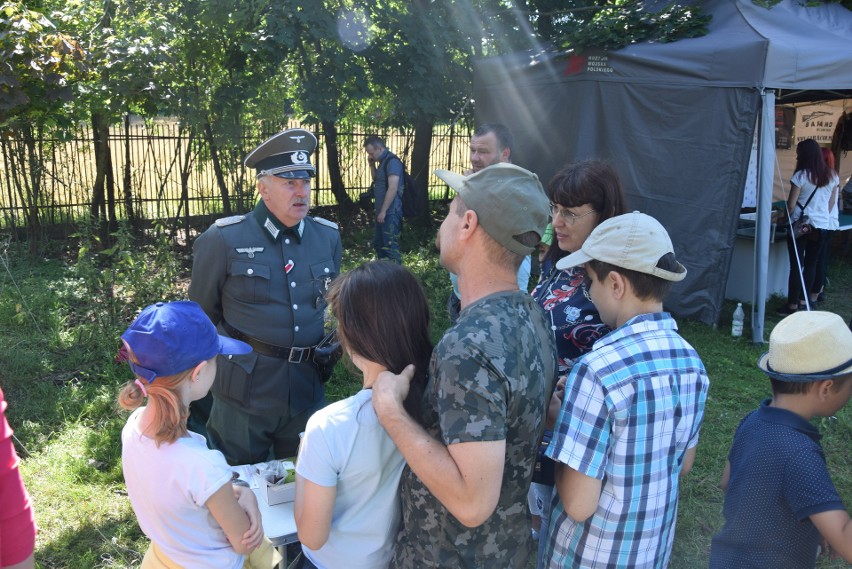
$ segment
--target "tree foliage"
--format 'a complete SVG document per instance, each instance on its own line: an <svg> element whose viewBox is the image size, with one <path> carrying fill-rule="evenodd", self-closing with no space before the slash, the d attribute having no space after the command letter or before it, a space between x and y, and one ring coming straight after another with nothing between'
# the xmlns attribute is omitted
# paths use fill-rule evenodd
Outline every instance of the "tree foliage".
<svg viewBox="0 0 852 569"><path fill-rule="evenodd" d="M647 41L673 42L681 39L706 35L711 16L702 14L700 5L681 5L675 2L670 3L660 8L656 6L650 7L646 3L633 0L611 0L606 2L584 6L576 11L569 12L554 23L554 36L559 47L580 50L591 48L610 49L618 49L630 44Z"/></svg>
<svg viewBox="0 0 852 569"><path fill-rule="evenodd" d="M317 124L328 147L331 185L340 203L349 202L339 171L346 150L337 139L337 130L348 123L370 124L377 130L402 127L413 133L413 147L393 150L411 157L410 171L424 183L428 175L431 132L437 122L471 121L473 68L475 59L520 50L618 48L641 41L667 42L705 34L710 17L702 12L699 0L686 4L663 0L324 0L36 0L0 0L0 125L24 130L30 138L28 155L15 162L23 169L38 159L33 128L58 129L85 120L94 126L100 176L93 187L92 214L114 216L108 129L134 113L145 117L176 116L192 140L179 167L184 178L197 159L212 160L225 212L229 211L234 187L243 188L241 162L247 127L259 136L293 117ZM126 210L132 206L132 189L128 165L123 174ZM779 0L751 0L770 10ZM850 8L852 0L827 0ZM37 196L38 180L30 177Z"/></svg>
<svg viewBox="0 0 852 569"><path fill-rule="evenodd" d="M6 2L0 6L0 127L8 125L17 118L32 120L41 123L62 120L62 113L58 112L62 104L72 99L74 81L86 71L83 48L74 38L62 32L44 15L28 8L21 2Z"/></svg>

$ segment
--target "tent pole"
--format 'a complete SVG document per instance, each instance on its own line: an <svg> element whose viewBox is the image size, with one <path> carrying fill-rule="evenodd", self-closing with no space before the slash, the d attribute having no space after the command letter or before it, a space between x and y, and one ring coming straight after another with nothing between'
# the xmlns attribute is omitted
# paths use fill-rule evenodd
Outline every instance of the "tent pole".
<svg viewBox="0 0 852 569"><path fill-rule="evenodd" d="M761 93L762 109L759 122L758 175L757 208L754 253L754 287L751 319L753 343L764 344L764 329L769 258L769 239L771 227L771 216L775 154L775 90L763 89Z"/></svg>

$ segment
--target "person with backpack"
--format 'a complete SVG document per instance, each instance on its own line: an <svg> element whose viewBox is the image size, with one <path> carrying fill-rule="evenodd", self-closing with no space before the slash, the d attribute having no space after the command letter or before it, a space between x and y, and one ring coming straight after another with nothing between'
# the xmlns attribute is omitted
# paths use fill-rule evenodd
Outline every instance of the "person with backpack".
<svg viewBox="0 0 852 569"><path fill-rule="evenodd" d="M385 259L398 264L402 263L399 242L400 231L403 214L402 207L402 195L405 190L404 181L404 167L400 159L388 150L382 138L372 135L366 138L364 145L373 179L373 191L376 214L374 244L378 259Z"/></svg>

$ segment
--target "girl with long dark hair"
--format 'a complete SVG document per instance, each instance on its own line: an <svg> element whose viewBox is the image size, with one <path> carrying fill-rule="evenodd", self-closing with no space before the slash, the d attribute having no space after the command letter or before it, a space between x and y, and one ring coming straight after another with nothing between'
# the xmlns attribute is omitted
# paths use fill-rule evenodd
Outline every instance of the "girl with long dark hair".
<svg viewBox="0 0 852 569"><path fill-rule="evenodd" d="M373 407L371 386L380 373L388 371L398 375L413 361L416 370L404 406L415 419L421 419L420 404L426 383L428 365L433 347L429 336L429 308L420 284L411 273L399 265L380 261L367 263L339 277L328 292L327 298L338 324L337 332L343 348L363 376L363 389L352 397L336 402L317 412L309 419L299 452L296 469L295 519L301 544L304 568L385 568L391 560L394 540L401 518L398 490L404 459L379 422Z"/></svg>
<svg viewBox="0 0 852 569"><path fill-rule="evenodd" d="M790 263L787 305L777 312L781 315L787 315L807 307L805 294L811 303L817 299L822 282L815 282L820 261L831 234L831 203L836 200L836 194L832 197L839 183L838 175L826 164L820 145L814 140L809 139L799 142L796 149L797 157L795 171L791 179L791 188L787 203L787 210L792 222L807 213L813 230L795 240L791 231L788 232L787 240Z"/></svg>

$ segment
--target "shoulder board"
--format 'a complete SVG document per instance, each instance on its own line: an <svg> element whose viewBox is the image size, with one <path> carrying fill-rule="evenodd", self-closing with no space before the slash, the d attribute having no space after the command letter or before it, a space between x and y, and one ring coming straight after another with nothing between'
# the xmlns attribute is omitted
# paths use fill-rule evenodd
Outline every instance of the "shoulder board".
<svg viewBox="0 0 852 569"><path fill-rule="evenodd" d="M335 230L339 229L337 224L321 217L313 216L312 219L316 222L322 225L326 226Z"/></svg>
<svg viewBox="0 0 852 569"><path fill-rule="evenodd" d="M224 227L242 222L246 217L243 215L235 215L224 218L218 219L214 222L217 227Z"/></svg>

